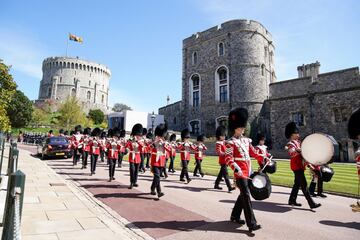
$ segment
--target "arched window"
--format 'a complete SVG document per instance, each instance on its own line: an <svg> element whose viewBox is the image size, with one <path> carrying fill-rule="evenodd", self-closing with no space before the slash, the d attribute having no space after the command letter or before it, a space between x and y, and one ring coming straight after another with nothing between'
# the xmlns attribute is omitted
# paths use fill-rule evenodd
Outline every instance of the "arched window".
<svg viewBox="0 0 360 240"><path fill-rule="evenodd" d="M55 65L56 65L57 68L58 66L58 62L57 61Z"/></svg>
<svg viewBox="0 0 360 240"><path fill-rule="evenodd" d="M93 72L93 67L91 65L91 72Z"/></svg>
<svg viewBox="0 0 360 240"><path fill-rule="evenodd" d="M177 120L175 116L173 119L173 124L176 124Z"/></svg>
<svg viewBox="0 0 360 240"><path fill-rule="evenodd" d="M194 120L189 122L190 128L190 133L194 135L198 135L200 132L200 121L198 120Z"/></svg>
<svg viewBox="0 0 360 240"><path fill-rule="evenodd" d="M78 64L76 62L75 66L75 69L78 69Z"/></svg>
<svg viewBox="0 0 360 240"><path fill-rule="evenodd" d="M66 68L66 63L64 61L62 64L63 69L64 68Z"/></svg>
<svg viewBox="0 0 360 240"><path fill-rule="evenodd" d="M79 69L82 70L82 64L79 64Z"/></svg>
<svg viewBox="0 0 360 240"><path fill-rule="evenodd" d="M218 45L218 56L223 56L225 53L225 49L223 41L222 43L221 41Z"/></svg>
<svg viewBox="0 0 360 240"><path fill-rule="evenodd" d="M268 52L268 48L266 45L264 48L264 54L265 60L267 58Z"/></svg>
<svg viewBox="0 0 360 240"><path fill-rule="evenodd" d="M91 98L91 92L89 90L87 93L87 100L90 100Z"/></svg>
<svg viewBox="0 0 360 240"><path fill-rule="evenodd" d="M71 69L74 69L74 63L71 63Z"/></svg>
<svg viewBox="0 0 360 240"><path fill-rule="evenodd" d="M87 71L91 70L90 69L89 65L87 65Z"/></svg>
<svg viewBox="0 0 360 240"><path fill-rule="evenodd" d="M201 102L200 95L201 90L200 77L198 74L193 74L190 79L189 85L190 89L190 105L194 107L199 107Z"/></svg>
<svg viewBox="0 0 360 240"><path fill-rule="evenodd" d="M273 53L272 50L269 54L269 61L271 65L273 62Z"/></svg>
<svg viewBox="0 0 360 240"><path fill-rule="evenodd" d="M61 76L59 82L62 83L62 78Z"/></svg>
<svg viewBox="0 0 360 240"><path fill-rule="evenodd" d="M102 95L101 102L103 105L104 101L104 95Z"/></svg>
<svg viewBox="0 0 360 240"><path fill-rule="evenodd" d="M75 88L72 88L71 92L71 96L75 97L76 96L76 92Z"/></svg>
<svg viewBox="0 0 360 240"><path fill-rule="evenodd" d="M50 86L48 89L48 95L47 93L49 99L50 97L51 99L52 88Z"/></svg>
<svg viewBox="0 0 360 240"><path fill-rule="evenodd" d="M215 95L216 101L221 103L228 102L229 98L229 76L229 72L226 66L222 66L218 68L215 73Z"/></svg>
<svg viewBox="0 0 360 240"><path fill-rule="evenodd" d="M195 65L197 64L198 60L198 55L196 51L194 51L192 55L192 64Z"/></svg>
<svg viewBox="0 0 360 240"><path fill-rule="evenodd" d="M67 65L67 68L70 68L70 63L68 61Z"/></svg>
<svg viewBox="0 0 360 240"><path fill-rule="evenodd" d="M91 86L91 81L89 81L89 86Z"/></svg>
<svg viewBox="0 0 360 240"><path fill-rule="evenodd" d="M265 70L266 72L265 66L263 63L261 66L261 72L262 76L265 76Z"/></svg>

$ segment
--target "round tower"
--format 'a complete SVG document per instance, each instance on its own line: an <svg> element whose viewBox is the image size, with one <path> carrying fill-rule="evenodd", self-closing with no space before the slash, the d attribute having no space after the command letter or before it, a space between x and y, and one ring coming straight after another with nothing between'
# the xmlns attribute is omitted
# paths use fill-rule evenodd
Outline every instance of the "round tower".
<svg viewBox="0 0 360 240"><path fill-rule="evenodd" d="M92 109L99 108L106 112L108 104L109 80L111 76L110 70L104 65L76 58L68 57L49 57L44 60L42 66L43 76L40 83L39 96L39 101L43 101L49 99L55 100L57 102L62 102L70 96L75 96L79 101L85 111Z"/></svg>
<svg viewBox="0 0 360 240"><path fill-rule="evenodd" d="M246 107L249 112L251 122L258 116L263 106L264 101L269 98L269 84L277 80L274 69L274 53L275 49L272 37L263 25L253 20L232 20L195 34L183 40L183 70L182 89L183 93L182 116L183 125L188 125L193 131L195 121L195 128L200 132L213 136L216 126L226 124L227 115L232 108L239 107Z"/></svg>

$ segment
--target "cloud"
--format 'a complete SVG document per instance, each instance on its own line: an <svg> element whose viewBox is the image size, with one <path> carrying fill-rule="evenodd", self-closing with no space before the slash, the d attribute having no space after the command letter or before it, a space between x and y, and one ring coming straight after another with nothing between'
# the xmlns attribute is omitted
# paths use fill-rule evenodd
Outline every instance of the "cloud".
<svg viewBox="0 0 360 240"><path fill-rule="evenodd" d="M40 41L29 34L22 32L10 31L3 28L0 32L0 58L8 65L12 65L12 69L32 78L41 79L42 74L42 70L41 68L43 59L50 55L46 53L45 46L41 44Z"/></svg>

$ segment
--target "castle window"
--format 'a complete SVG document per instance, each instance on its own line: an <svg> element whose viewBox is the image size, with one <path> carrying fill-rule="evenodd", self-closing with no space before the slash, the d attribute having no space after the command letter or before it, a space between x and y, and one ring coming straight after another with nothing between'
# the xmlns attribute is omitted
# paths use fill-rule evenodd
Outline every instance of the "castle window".
<svg viewBox="0 0 360 240"><path fill-rule="evenodd" d="M193 107L199 107L200 103L200 77L198 74L194 74L190 79L190 102Z"/></svg>
<svg viewBox="0 0 360 240"><path fill-rule="evenodd" d="M227 67L223 66L222 66L218 68L215 74L215 82L216 90L215 95L216 101L220 102L221 103L228 102L229 98L228 95L229 91L228 76L229 73Z"/></svg>
<svg viewBox="0 0 360 240"><path fill-rule="evenodd" d="M104 103L104 95L102 95L101 102L102 103Z"/></svg>
<svg viewBox="0 0 360 240"><path fill-rule="evenodd" d="M262 76L265 76L265 66L263 63L261 66L261 72Z"/></svg>
<svg viewBox="0 0 360 240"><path fill-rule="evenodd" d="M90 100L91 98L91 92L89 90L87 93L87 100Z"/></svg>
<svg viewBox="0 0 360 240"><path fill-rule="evenodd" d="M91 81L89 81L89 86L91 86Z"/></svg>
<svg viewBox="0 0 360 240"><path fill-rule="evenodd" d="M58 62L56 62L56 67L58 67Z"/></svg>
<svg viewBox="0 0 360 240"><path fill-rule="evenodd" d="M176 123L177 120L175 116L173 119L173 124L177 124Z"/></svg>
<svg viewBox="0 0 360 240"><path fill-rule="evenodd" d="M299 112L294 112L296 113L292 113L291 117L292 121L296 123L297 126L305 126L305 121L303 113Z"/></svg>
<svg viewBox="0 0 360 240"><path fill-rule="evenodd" d="M346 107L335 107L337 108L333 108L333 123L347 122L348 120L348 116L352 113L350 113L348 108Z"/></svg>
<svg viewBox="0 0 360 240"><path fill-rule="evenodd" d="M61 76L59 82L62 83L62 78Z"/></svg>
<svg viewBox="0 0 360 240"><path fill-rule="evenodd" d="M76 62L75 66L75 69L78 69L78 64Z"/></svg>
<svg viewBox="0 0 360 240"><path fill-rule="evenodd" d="M82 64L79 64L79 69L82 70Z"/></svg>
<svg viewBox="0 0 360 240"><path fill-rule="evenodd" d="M71 92L71 96L75 97L76 96L76 92L75 88L72 88Z"/></svg>
<svg viewBox="0 0 360 240"><path fill-rule="evenodd" d="M200 122L199 120L196 120L192 121L188 124L190 124L190 133L194 135L196 135L200 133Z"/></svg>
<svg viewBox="0 0 360 240"><path fill-rule="evenodd" d="M268 52L268 48L266 45L264 48L264 54L265 60L267 58Z"/></svg>
<svg viewBox="0 0 360 240"><path fill-rule="evenodd" d="M195 65L197 64L198 60L198 55L196 51L194 51L192 55L192 64Z"/></svg>
<svg viewBox="0 0 360 240"><path fill-rule="evenodd" d="M93 67L91 67L91 72L93 72Z"/></svg>
<svg viewBox="0 0 360 240"><path fill-rule="evenodd" d="M74 84L76 84L76 78L74 78Z"/></svg>
<svg viewBox="0 0 360 240"><path fill-rule="evenodd" d="M273 62L273 53L272 50L269 54L269 61L271 65Z"/></svg>
<svg viewBox="0 0 360 240"><path fill-rule="evenodd" d="M83 65L83 69L85 72L86 69L86 65Z"/></svg>
<svg viewBox="0 0 360 240"><path fill-rule="evenodd" d="M71 69L74 69L74 63L71 63Z"/></svg>
<svg viewBox="0 0 360 240"><path fill-rule="evenodd" d="M47 93L48 97L49 99L51 97L52 89L50 86L48 89L48 95Z"/></svg>
<svg viewBox="0 0 360 240"><path fill-rule="evenodd" d="M90 69L89 65L87 65L87 71L91 70Z"/></svg>
<svg viewBox="0 0 360 240"><path fill-rule="evenodd" d="M221 42L218 44L218 56L223 56L225 51L224 44L225 43Z"/></svg>

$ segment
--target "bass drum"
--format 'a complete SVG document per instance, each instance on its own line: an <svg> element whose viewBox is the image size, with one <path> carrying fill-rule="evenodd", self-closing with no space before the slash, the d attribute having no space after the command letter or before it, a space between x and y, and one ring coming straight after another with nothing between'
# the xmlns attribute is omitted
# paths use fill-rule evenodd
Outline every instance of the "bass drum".
<svg viewBox="0 0 360 240"><path fill-rule="evenodd" d="M276 172L277 166L276 161L272 160L266 165L266 166L263 171L263 173L269 173L271 174Z"/></svg>
<svg viewBox="0 0 360 240"><path fill-rule="evenodd" d="M271 193L271 183L270 179L267 174L263 173L255 172L249 177L252 179L248 179L248 184L251 195L255 200L263 200L269 198L269 197Z"/></svg>
<svg viewBox="0 0 360 240"><path fill-rule="evenodd" d="M325 182L329 182L333 176L334 174L334 170L331 168L327 166L321 166L321 168L320 168L322 180Z"/></svg>
<svg viewBox="0 0 360 240"><path fill-rule="evenodd" d="M307 136L303 141L301 147L301 153L304 159L308 162L314 165L322 165L339 159L339 146L335 139L332 136L320 133L315 133Z"/></svg>

